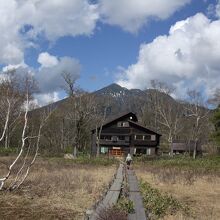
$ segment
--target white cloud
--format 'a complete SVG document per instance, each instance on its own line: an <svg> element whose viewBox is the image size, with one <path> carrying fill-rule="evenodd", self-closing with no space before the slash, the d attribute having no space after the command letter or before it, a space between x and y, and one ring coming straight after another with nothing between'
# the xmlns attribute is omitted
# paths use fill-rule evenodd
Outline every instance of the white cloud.
<svg viewBox="0 0 220 220"><path fill-rule="evenodd" d="M149 19L165 19L172 15L176 11L191 1L192 0L171 0L167 1L161 0L153 0L155 1L147 0L108 0L99 0L100 6L100 12L102 16L103 21L109 24L113 25L117 25L123 28L124 30L132 32L136 32L145 24L146 24Z"/></svg>
<svg viewBox="0 0 220 220"><path fill-rule="evenodd" d="M215 88L219 86L220 78L220 31L220 20L214 21L209 20L205 15L199 13L194 16L182 21L178 22L170 28L169 35L159 36L150 43L141 45L139 52L138 62L130 66L119 74L118 79L118 83L123 86L130 88L145 88L150 86L150 80L155 79L167 82L178 87L177 94L180 97L187 88L203 88L207 94L210 94Z"/></svg>
<svg viewBox="0 0 220 220"><path fill-rule="evenodd" d="M29 12L29 18L30 16L29 24L33 25L33 29L30 33L38 34L43 32L49 40L53 40L63 36L89 35L92 33L96 25L96 22L99 17L97 9L97 5L91 4L86 0L56 0L52 1L48 0L37 0L33 1L24 1L20 4L24 12Z"/></svg>
<svg viewBox="0 0 220 220"><path fill-rule="evenodd" d="M81 67L79 61L71 57L64 57L58 58L49 54L50 53L41 53L38 58L38 62L40 59L41 65L39 69L35 74L35 78L36 78L39 84L39 86L40 92L45 93L50 93L56 91L61 90L61 88L64 84L64 81L62 77L62 73L66 72L70 73L73 77L74 79L78 79L80 75Z"/></svg>
<svg viewBox="0 0 220 220"><path fill-rule="evenodd" d="M59 97L59 93L57 92L50 92L52 93L36 94L35 93L34 99L35 97L34 101L34 105L38 106L42 106L58 101L62 98Z"/></svg>
<svg viewBox="0 0 220 220"><path fill-rule="evenodd" d="M54 66L58 64L58 60L56 56L53 56L46 52L42 52L44 53L40 53L38 57L38 61L41 65L43 67L50 67Z"/></svg>
<svg viewBox="0 0 220 220"><path fill-rule="evenodd" d="M117 25L128 31L135 32L139 30L148 20L149 18L164 19L168 17L191 0L171 0L167 1L161 0L156 0L152 1L148 0L97 0L95 4L88 0L28 0L0 0L0 33L0 63L5 65L10 64L18 64L24 61L24 49L35 45L33 40L39 39L39 36L44 37L50 41L54 41L61 37L66 36L91 35L95 29L97 21L101 21L106 22L112 25Z"/></svg>
<svg viewBox="0 0 220 220"><path fill-rule="evenodd" d="M63 72L67 72L71 74L72 78L76 80L80 77L81 66L79 61L74 58L70 57L57 57L50 54L46 52L43 53L39 54L38 60L41 65L38 69L34 69L23 63L16 65L10 65L3 67L2 72L0 75L0 80L5 78L4 72L12 70L15 70L18 77L23 77L27 73L32 74L36 80L39 88L39 92L35 95L35 99L36 97L35 103L41 106L58 100L60 99L59 94L63 90L64 82L62 75Z"/></svg>
<svg viewBox="0 0 220 220"><path fill-rule="evenodd" d="M25 69L25 68L29 67L23 62L20 63L15 65L10 64L6 66L3 67L2 70L4 72L15 70L21 67Z"/></svg>
<svg viewBox="0 0 220 220"><path fill-rule="evenodd" d="M33 46L32 39L37 39L39 35L44 36L49 40L52 41L64 36L90 35L93 31L100 14L97 11L97 5L91 4L86 0L34 0L30 1L22 0L0 0L0 33L1 31L0 40L0 63L5 64L20 64L24 59L24 50L28 47Z"/></svg>
<svg viewBox="0 0 220 220"><path fill-rule="evenodd" d="M19 32L20 24L18 20L16 23L16 11L17 3L14 1L10 0L6 1L4 0L0 0L0 33L1 31L0 38L0 63L2 63L9 64L7 63L16 64L22 62L23 58L23 55L24 45L20 37Z"/></svg>

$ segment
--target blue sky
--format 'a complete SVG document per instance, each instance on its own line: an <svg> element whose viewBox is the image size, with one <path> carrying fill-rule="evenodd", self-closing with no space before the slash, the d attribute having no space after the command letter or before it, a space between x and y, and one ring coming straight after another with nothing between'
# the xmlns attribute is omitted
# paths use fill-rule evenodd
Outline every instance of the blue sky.
<svg viewBox="0 0 220 220"><path fill-rule="evenodd" d="M208 58L207 64L203 65L206 58L198 60L197 46L201 43L201 39L192 46L187 40L197 41L197 35L201 37L205 44L220 39L218 28L220 28L219 21L220 12L219 8L220 2L215 0L197 0L169 1L164 5L162 0L151 1L143 0L137 0L137 7L132 5L136 1L115 0L111 2L107 0L90 1L68 0L41 1L38 6L34 0L32 4L27 4L23 1L11 0L6 1L0 0L0 14L6 20L12 11L15 15L15 20L4 24L0 24L1 32L7 30L2 47L7 44L11 46L14 52L6 56L0 55L0 62L3 70L14 67L32 70L39 81L40 87L42 82L42 94L38 95L39 103L43 104L63 97L63 93L60 89L59 84L62 80L59 75L59 71L71 71L77 79L77 84L82 88L88 91L94 91L114 82L129 88L145 88L150 86L149 82L153 79L160 79L177 87L176 96L180 96L192 85L196 88L202 88L209 95L216 86L215 82L220 68L215 61L220 59L218 51ZM170 54L169 48L173 48L173 53L179 58L174 65L174 59L168 60L166 56ZM212 38L208 39L206 33L201 31L211 29ZM19 33L15 33L5 28L16 27ZM153 57L156 52L155 66L150 65L155 61L148 57ZM204 85L210 77L210 84L204 89ZM184 35L177 33L176 29L184 31ZM56 6L63 9L57 12L56 18ZM171 26L175 26L175 31L170 32ZM6 49L1 49L0 53L5 54ZM182 57L190 56L190 62L188 58L182 59ZM176 25L182 20L183 25ZM63 57L71 58L66 61ZM149 7L145 11L142 7ZM205 49L209 52L211 47ZM130 13L124 13L127 9ZM41 54L41 62L38 61ZM166 63L161 62L165 59ZM182 42L186 42L183 46ZM167 65L170 61L171 65Z"/></svg>

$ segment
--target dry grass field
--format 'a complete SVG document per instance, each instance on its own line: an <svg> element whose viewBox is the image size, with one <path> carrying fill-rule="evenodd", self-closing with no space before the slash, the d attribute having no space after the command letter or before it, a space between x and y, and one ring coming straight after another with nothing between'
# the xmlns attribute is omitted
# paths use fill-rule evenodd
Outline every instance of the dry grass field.
<svg viewBox="0 0 220 220"><path fill-rule="evenodd" d="M186 214L182 212L175 213L174 215L169 215L169 214L162 218L166 220L186 220L190 219L207 220L219 220L220 218L220 169L204 169L205 166L196 168L188 167L175 166L174 164L171 166L166 166L168 163L164 166L158 165L157 167L156 163L145 163L141 164L137 164L135 168L137 176L144 181L148 182L152 187L159 189L161 193L171 195L175 198L182 204L187 206L189 209L189 215L186 216Z"/></svg>
<svg viewBox="0 0 220 220"><path fill-rule="evenodd" d="M106 166L94 164L78 164L71 161L66 161L62 159L57 160L45 159L38 159L36 163L33 167L29 176L21 189L13 192L0 192L0 219L44 219L48 220L53 219L74 219L78 220L83 219L85 210L91 206L99 197L111 180L116 170L116 165L110 165ZM0 177L5 171L5 167L1 162L0 167ZM0 161L7 163L10 158L0 158Z"/></svg>

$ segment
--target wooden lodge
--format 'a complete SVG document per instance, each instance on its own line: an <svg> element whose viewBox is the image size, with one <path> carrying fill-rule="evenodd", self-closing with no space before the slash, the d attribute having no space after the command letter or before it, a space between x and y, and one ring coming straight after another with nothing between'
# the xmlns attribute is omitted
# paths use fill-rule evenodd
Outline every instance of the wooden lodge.
<svg viewBox="0 0 220 220"><path fill-rule="evenodd" d="M185 154L187 153L191 155L193 154L194 149L196 146L196 154L202 154L202 152L201 143L197 142L195 147L195 142L196 141L187 141L189 142L179 140L175 140L171 145L171 151L174 155L177 154Z"/></svg>
<svg viewBox="0 0 220 220"><path fill-rule="evenodd" d="M139 124L137 117L134 113L130 112L131 113L124 114L110 121L105 123L102 128L94 129L92 131L92 143L91 150L93 155L95 155L97 151L97 140L99 140L100 152L100 154L105 154L113 156L121 156L126 155L129 153L132 155L139 155L143 154L148 155L152 155L157 154L160 141L160 137L161 135ZM99 139L97 134L101 130L101 134Z"/></svg>

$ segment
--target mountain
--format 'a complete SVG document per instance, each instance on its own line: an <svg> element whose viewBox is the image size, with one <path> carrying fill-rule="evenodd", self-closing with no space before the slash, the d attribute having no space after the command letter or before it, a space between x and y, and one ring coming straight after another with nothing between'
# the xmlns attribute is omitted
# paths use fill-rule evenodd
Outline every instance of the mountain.
<svg viewBox="0 0 220 220"><path fill-rule="evenodd" d="M97 103L100 107L100 112L104 112L104 109L107 109L107 117L112 117L120 113L125 112L129 112L131 111L140 115L142 111L144 106L148 106L149 110L151 110L151 104L150 100L154 94L158 93L158 91L157 91L153 89L142 90L138 89L128 89L119 85L115 83L113 83L101 89L91 93L90 94L95 96L96 98ZM58 108L66 103L68 103L69 98L65 98L65 99L55 102L43 107L40 108L36 110L39 111L48 107L51 109ZM175 105L176 101L170 96L164 93L159 92L161 98L171 102Z"/></svg>
<svg viewBox="0 0 220 220"><path fill-rule="evenodd" d="M142 112L143 106L147 106L146 105L150 107L150 100L154 94L158 93L158 91L157 91L153 89L142 90L138 89L128 89L117 84L114 83L110 85L103 88L92 93L98 97L98 100L105 99L105 104L109 105L108 112L107 110L108 116L115 115L119 112L127 112L131 111L136 113L138 114ZM175 105L176 102L172 97L164 93L159 92L161 98L162 97L165 100L171 102ZM109 103L106 101L107 100L109 100Z"/></svg>
<svg viewBox="0 0 220 220"><path fill-rule="evenodd" d="M127 96L136 95L144 95L144 92L142 90L138 89L132 89L130 90L115 83L114 83L110 85L94 92L94 94L99 95L110 96L117 99L118 98L123 98Z"/></svg>

